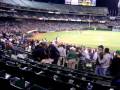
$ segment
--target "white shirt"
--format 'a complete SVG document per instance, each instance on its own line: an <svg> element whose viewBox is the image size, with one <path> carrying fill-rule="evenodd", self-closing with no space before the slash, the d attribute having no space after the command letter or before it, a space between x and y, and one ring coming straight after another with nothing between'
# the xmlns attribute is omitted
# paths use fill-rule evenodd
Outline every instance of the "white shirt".
<svg viewBox="0 0 120 90"><path fill-rule="evenodd" d="M59 47L58 50L60 54L61 57L66 57L66 49L62 47Z"/></svg>
<svg viewBox="0 0 120 90"><path fill-rule="evenodd" d="M33 51L32 50L32 47L29 45L30 46L26 47L26 51L29 52Z"/></svg>
<svg viewBox="0 0 120 90"><path fill-rule="evenodd" d="M93 60L96 61L98 57L98 53L96 51L93 56Z"/></svg>
<svg viewBox="0 0 120 90"><path fill-rule="evenodd" d="M23 59L27 58L27 55L25 54L18 54L17 57Z"/></svg>
<svg viewBox="0 0 120 90"><path fill-rule="evenodd" d="M98 59L99 63L100 63L102 68L108 68L110 65L111 57L112 56L108 53L104 55L102 60Z"/></svg>
<svg viewBox="0 0 120 90"><path fill-rule="evenodd" d="M84 54L86 59L90 60L90 56L87 48L84 52L86 52Z"/></svg>

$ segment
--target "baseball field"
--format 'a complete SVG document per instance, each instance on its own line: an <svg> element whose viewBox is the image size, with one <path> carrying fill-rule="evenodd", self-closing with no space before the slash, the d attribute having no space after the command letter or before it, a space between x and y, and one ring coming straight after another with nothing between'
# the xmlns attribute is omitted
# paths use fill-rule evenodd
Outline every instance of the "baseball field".
<svg viewBox="0 0 120 90"><path fill-rule="evenodd" d="M41 33L33 35L32 39L37 40L47 39L48 41L52 41L56 39L57 38L59 42L61 42L76 45L80 46L81 45L85 45L87 47L92 47L96 48L99 45L105 45L103 46L113 49L111 50L115 50L120 49L120 32L104 31L89 31L91 30L85 31L81 31L75 30L77 31L69 31L53 32Z"/></svg>

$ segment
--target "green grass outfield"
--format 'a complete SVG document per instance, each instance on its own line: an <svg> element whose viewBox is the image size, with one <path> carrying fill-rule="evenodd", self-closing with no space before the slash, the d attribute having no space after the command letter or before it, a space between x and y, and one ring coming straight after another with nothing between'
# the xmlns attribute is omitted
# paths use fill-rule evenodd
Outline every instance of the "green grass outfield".
<svg viewBox="0 0 120 90"><path fill-rule="evenodd" d="M88 47L92 47L96 48L99 45L105 45L103 46L113 49L111 50L115 50L120 49L120 32L104 31L80 31L82 32L75 30L77 31L67 31L55 32L51 32L40 34L34 35L32 39L35 39L40 40L44 38L45 38L49 41L51 41L55 39L57 36L59 40L60 41L66 43L78 45L84 45Z"/></svg>

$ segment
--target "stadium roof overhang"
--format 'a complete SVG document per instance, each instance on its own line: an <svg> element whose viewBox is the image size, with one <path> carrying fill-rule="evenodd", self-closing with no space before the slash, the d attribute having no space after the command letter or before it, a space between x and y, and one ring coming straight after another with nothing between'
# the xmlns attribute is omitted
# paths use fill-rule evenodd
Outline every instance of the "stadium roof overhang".
<svg viewBox="0 0 120 90"><path fill-rule="evenodd" d="M60 13L65 14L72 14L85 15L83 14L88 15L102 15L106 16L108 13L108 12L107 8L101 7L93 7L77 6L65 5L55 4L51 4L38 2L26 0L0 0L0 7L12 8L17 9L25 10L29 11L44 12L52 12L58 14Z"/></svg>

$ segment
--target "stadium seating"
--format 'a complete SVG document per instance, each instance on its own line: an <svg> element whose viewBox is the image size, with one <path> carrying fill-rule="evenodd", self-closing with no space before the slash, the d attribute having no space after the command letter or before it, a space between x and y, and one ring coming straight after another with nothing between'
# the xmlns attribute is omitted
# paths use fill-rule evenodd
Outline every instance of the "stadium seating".
<svg viewBox="0 0 120 90"><path fill-rule="evenodd" d="M97 7L91 7L77 6L64 5L54 4L43 3L41 2L42 3L33 1L25 0L6 0L4 1L4 0L0 2L3 3L9 4L15 6L24 7L28 8L39 9L52 11L55 12L53 11L63 13L68 13L73 12L71 13L83 14L81 15L85 14L89 14L100 15L107 15L108 11L107 12L107 8Z"/></svg>
<svg viewBox="0 0 120 90"><path fill-rule="evenodd" d="M80 59L78 64L80 64L78 68L74 70L66 67L59 66L52 64L43 64L39 61L38 61L34 58L33 57L33 52L27 52L26 48L29 46L26 46L30 44L34 51L38 43L39 45L41 41L30 41L27 37L29 31L47 32L51 31L78 30L83 30L92 29L96 30L96 28L104 29L108 29L108 26L115 25L120 25L120 24L119 20L116 21L112 20L114 21L109 20L106 16L108 12L107 8L97 7L92 7L76 6L66 5L54 4L42 3L33 1L25 0L0 0L0 34L0 88L2 88L8 90L8 89L15 90L98 90L96 89L105 90L120 90L115 88L117 87L110 84L113 78L110 76L99 76L95 74L94 75L95 68L90 61L85 63L81 61Z"/></svg>
<svg viewBox="0 0 120 90"><path fill-rule="evenodd" d="M73 89L77 90L85 90L91 87L92 89L93 90L99 89L100 88L104 90L110 90L108 89L113 88L116 90L114 86L111 86L111 79L113 78L107 77L101 77L89 72L84 71L80 70L73 70L66 68L54 65L46 64L39 64L39 63L32 60L32 62L29 58L27 59L19 59L15 60L11 58L10 57L12 53L11 54L5 51L3 51L4 53L4 55L2 55L2 59L0 61L0 77L4 78L2 79L0 79L0 82L6 82L1 84L9 85L9 87L13 88L16 90L24 89L27 90L32 90L36 89L45 90L60 90L62 89L67 90L75 88Z"/></svg>

